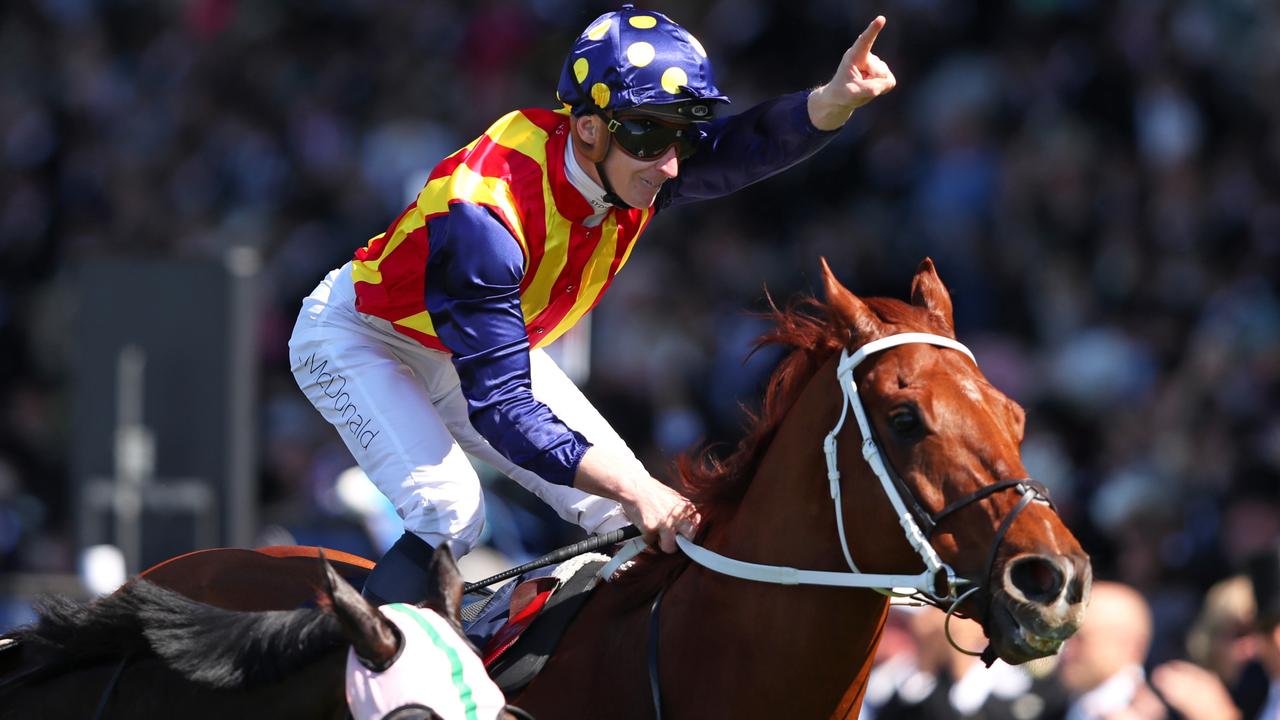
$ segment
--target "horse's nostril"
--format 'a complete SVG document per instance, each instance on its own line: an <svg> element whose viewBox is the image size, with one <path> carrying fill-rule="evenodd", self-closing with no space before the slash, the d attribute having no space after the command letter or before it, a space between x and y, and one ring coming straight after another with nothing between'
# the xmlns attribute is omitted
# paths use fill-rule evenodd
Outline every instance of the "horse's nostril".
<svg viewBox="0 0 1280 720"><path fill-rule="evenodd" d="M1017 559L1013 564L1009 572L1009 578L1012 584L1030 601L1047 605L1057 600L1063 589L1065 579L1062 571L1057 564L1045 557L1034 556Z"/></svg>
<svg viewBox="0 0 1280 720"><path fill-rule="evenodd" d="M1068 556L1072 572L1072 577L1066 589L1066 595L1065 599L1068 604L1074 605L1082 602L1090 587L1092 578L1091 565L1087 557L1078 555Z"/></svg>

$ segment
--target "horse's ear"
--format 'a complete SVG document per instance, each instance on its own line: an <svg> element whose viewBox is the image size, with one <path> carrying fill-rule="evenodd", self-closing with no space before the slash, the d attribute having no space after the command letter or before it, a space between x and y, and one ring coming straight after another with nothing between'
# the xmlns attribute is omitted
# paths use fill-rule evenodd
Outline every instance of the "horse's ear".
<svg viewBox="0 0 1280 720"><path fill-rule="evenodd" d="M442 617L450 621L457 627L461 627L460 615L462 599L463 579L448 542L434 550L428 568L428 591L422 605L435 611Z"/></svg>
<svg viewBox="0 0 1280 720"><path fill-rule="evenodd" d="M823 274L825 298L835 317L832 319L842 322L850 327L854 339L869 339L883 335L882 325L869 306L840 283L835 277L825 258L820 258Z"/></svg>
<svg viewBox="0 0 1280 720"><path fill-rule="evenodd" d="M952 301L949 293L937 273L932 260L926 257L918 267L912 283L911 298L912 304L926 309L936 315L944 322L948 336L955 338Z"/></svg>
<svg viewBox="0 0 1280 720"><path fill-rule="evenodd" d="M372 668L385 668L396 658L403 640L390 621L385 618L379 610L370 603L343 578L335 570L322 553L320 558L323 565L324 591L342 628L344 637L350 642L357 656Z"/></svg>

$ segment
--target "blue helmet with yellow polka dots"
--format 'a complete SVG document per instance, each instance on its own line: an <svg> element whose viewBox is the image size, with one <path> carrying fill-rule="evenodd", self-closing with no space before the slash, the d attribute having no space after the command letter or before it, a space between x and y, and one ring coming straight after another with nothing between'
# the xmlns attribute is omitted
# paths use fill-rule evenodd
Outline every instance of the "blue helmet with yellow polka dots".
<svg viewBox="0 0 1280 720"><path fill-rule="evenodd" d="M578 115L590 112L609 112L642 107L645 111L698 123L712 119L717 104L729 102L714 85L711 65L704 48L692 34L661 13L636 9L628 3L617 11L604 14L591 23L576 40L566 60L559 83L557 97Z"/></svg>

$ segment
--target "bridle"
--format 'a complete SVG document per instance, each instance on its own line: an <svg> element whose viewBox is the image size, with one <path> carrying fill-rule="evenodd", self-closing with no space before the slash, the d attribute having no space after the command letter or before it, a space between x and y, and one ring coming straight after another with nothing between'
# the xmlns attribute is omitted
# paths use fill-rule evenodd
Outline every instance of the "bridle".
<svg viewBox="0 0 1280 720"><path fill-rule="evenodd" d="M948 622L964 601L989 586L997 553L1016 517L1035 500L1053 507L1045 486L1030 478L1002 480L985 486L953 502L936 513L927 512L891 465L871 428L854 379L854 370L872 354L906 344L922 343L959 351L976 364L972 351L954 339L928 333L906 332L870 341L851 354L844 348L836 372L844 398L839 419L824 441L828 479L842 551L851 572L820 571L745 562L720 555L678 535L677 545L696 563L714 571L742 579L785 585L816 585L872 589L895 598L935 605L947 611L947 638L959 651L994 662L994 651L975 652L959 647L951 638ZM906 538L925 565L925 570L915 575L868 573L860 571L852 559L844 527L840 475L837 459L837 436L845 423L851 406L862 438L862 455L878 479L893 507ZM979 583L959 576L939 556L929 540L941 522L966 506L1008 489L1016 489L1023 497L1003 519L993 539L984 573ZM600 573L608 578L628 553L621 552ZM989 616L992 595L989 591L982 619L984 627ZM635 553L644 546L642 539L633 541Z"/></svg>
<svg viewBox="0 0 1280 720"><path fill-rule="evenodd" d="M824 441L824 450L842 550L847 563L855 575L859 572L851 556L843 524L840 476L837 461L837 436L844 424L849 406L853 408L858 427L863 438L862 455L881 483L896 512L907 539L927 567L917 578L924 582L906 586L916 590L907 597L938 606L948 605L948 619L967 597L983 589L983 585L958 577L950 566L941 561L931 543L932 535L944 519L967 506L1005 489L1016 489L1023 495L1016 506L1004 517L993 538L982 578L984 584L989 585L998 550L1014 520L1031 502L1039 500L1053 507L1046 487L1031 478L1002 480L985 486L954 501L935 514L926 510L903 480L882 450L868 419L853 376L854 370L870 355L900 345L922 343L957 350L977 364L972 352L964 345L953 339L928 333L901 333L869 342L851 355L843 349L837 375L845 400L839 421ZM945 579L945 595L937 592L938 578ZM980 655L957 646L958 651ZM961 585L974 585L962 593Z"/></svg>

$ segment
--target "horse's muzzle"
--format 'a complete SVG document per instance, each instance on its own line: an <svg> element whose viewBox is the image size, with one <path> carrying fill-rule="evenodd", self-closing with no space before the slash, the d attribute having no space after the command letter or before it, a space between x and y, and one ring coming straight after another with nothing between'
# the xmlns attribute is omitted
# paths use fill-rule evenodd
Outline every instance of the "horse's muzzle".
<svg viewBox="0 0 1280 720"><path fill-rule="evenodd" d="M1000 657L1011 665L1057 653L1063 642L1078 629L1083 619L1092 579L1090 562L1086 556L1026 554L1011 559L1001 567L1000 578L993 593L986 625L990 641Z"/></svg>

